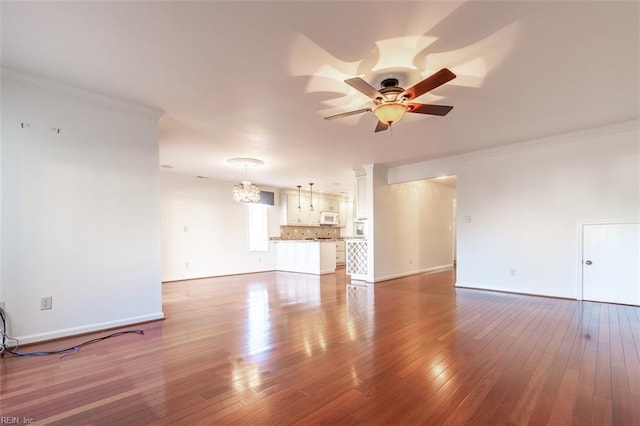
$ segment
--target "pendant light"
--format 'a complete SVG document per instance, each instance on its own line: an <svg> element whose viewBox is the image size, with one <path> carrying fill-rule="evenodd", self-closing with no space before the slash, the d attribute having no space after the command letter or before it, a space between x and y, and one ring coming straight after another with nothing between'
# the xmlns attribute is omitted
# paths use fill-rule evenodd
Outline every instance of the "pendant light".
<svg viewBox="0 0 640 426"><path fill-rule="evenodd" d="M301 186L302 185L297 185L298 193L298 211L301 212L300 196Z"/></svg>
<svg viewBox="0 0 640 426"><path fill-rule="evenodd" d="M314 183L309 183L310 187L310 211L314 212L313 201L313 187Z"/></svg>

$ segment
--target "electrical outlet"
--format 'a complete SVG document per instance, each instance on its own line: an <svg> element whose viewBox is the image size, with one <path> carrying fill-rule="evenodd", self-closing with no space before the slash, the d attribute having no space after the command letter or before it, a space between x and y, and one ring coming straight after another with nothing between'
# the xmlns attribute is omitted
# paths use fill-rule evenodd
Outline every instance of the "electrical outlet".
<svg viewBox="0 0 640 426"><path fill-rule="evenodd" d="M511 277L515 277L516 275L516 268L511 268L509 272Z"/></svg>
<svg viewBox="0 0 640 426"><path fill-rule="evenodd" d="M52 309L52 296L47 296L49 297L43 297L41 298L40 309L43 310L48 310Z"/></svg>

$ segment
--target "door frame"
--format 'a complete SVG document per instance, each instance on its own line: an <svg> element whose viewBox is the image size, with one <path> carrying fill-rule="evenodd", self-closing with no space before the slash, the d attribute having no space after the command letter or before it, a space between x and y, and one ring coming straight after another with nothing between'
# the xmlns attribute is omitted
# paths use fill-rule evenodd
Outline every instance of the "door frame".
<svg viewBox="0 0 640 426"><path fill-rule="evenodd" d="M579 221L577 226L578 240L577 271L578 281L577 286L578 286L576 294L578 302L583 300L584 286L584 268L583 264L584 260L584 227L590 225L615 225L636 224L640 224L639 219L630 219L628 220L589 220Z"/></svg>

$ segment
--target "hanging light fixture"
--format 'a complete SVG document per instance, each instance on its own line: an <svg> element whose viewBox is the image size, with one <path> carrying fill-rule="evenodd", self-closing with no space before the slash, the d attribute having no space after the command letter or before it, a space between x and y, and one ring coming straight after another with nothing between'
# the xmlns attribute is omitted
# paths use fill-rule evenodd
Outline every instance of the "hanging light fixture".
<svg viewBox="0 0 640 426"><path fill-rule="evenodd" d="M233 197L235 201L242 203L255 203L260 201L260 189L257 185L253 184L249 181L242 181L244 182L234 185L233 190Z"/></svg>
<svg viewBox="0 0 640 426"><path fill-rule="evenodd" d="M386 124L391 125L401 119L409 107L403 103L397 102L386 102L388 103L383 103L377 106L373 111L380 121Z"/></svg>
<svg viewBox="0 0 640 426"><path fill-rule="evenodd" d="M313 201L313 187L314 183L309 183L310 187L310 211L314 212Z"/></svg>
<svg viewBox="0 0 640 426"><path fill-rule="evenodd" d="M233 158L226 161L228 165L245 167L245 180L238 184L234 185L233 190L233 197L235 201L242 203L257 203L260 199L260 188L256 185L251 183L247 178L247 171L248 167L255 167L264 165L264 162L260 160L251 158Z"/></svg>
<svg viewBox="0 0 640 426"><path fill-rule="evenodd" d="M300 201L301 197L300 193L301 189L301 185L297 185L298 193L298 211L301 212L301 206Z"/></svg>

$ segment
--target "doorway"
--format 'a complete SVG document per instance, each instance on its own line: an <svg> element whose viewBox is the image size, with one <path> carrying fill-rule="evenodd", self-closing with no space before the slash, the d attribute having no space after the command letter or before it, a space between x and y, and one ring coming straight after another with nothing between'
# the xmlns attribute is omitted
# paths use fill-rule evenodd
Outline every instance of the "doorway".
<svg viewBox="0 0 640 426"><path fill-rule="evenodd" d="M451 228L452 234L451 236L452 240L452 252L453 266L455 271L457 264L457 218L456 220L457 214L457 200L455 197L452 201L452 230Z"/></svg>
<svg viewBox="0 0 640 426"><path fill-rule="evenodd" d="M427 181L447 187L449 192L446 197L439 198L442 201L446 200L447 205L441 203L441 215L439 219L442 226L447 227L442 229L442 233L448 233L448 237L449 241L446 242L442 241L441 254L445 255L447 259L447 263L451 265L454 272L454 274L457 266L457 225L456 221L457 213L457 175L447 175L434 178L427 179Z"/></svg>
<svg viewBox="0 0 640 426"><path fill-rule="evenodd" d="M582 299L592 301L640 306L640 248L640 223L595 223L582 225Z"/></svg>

